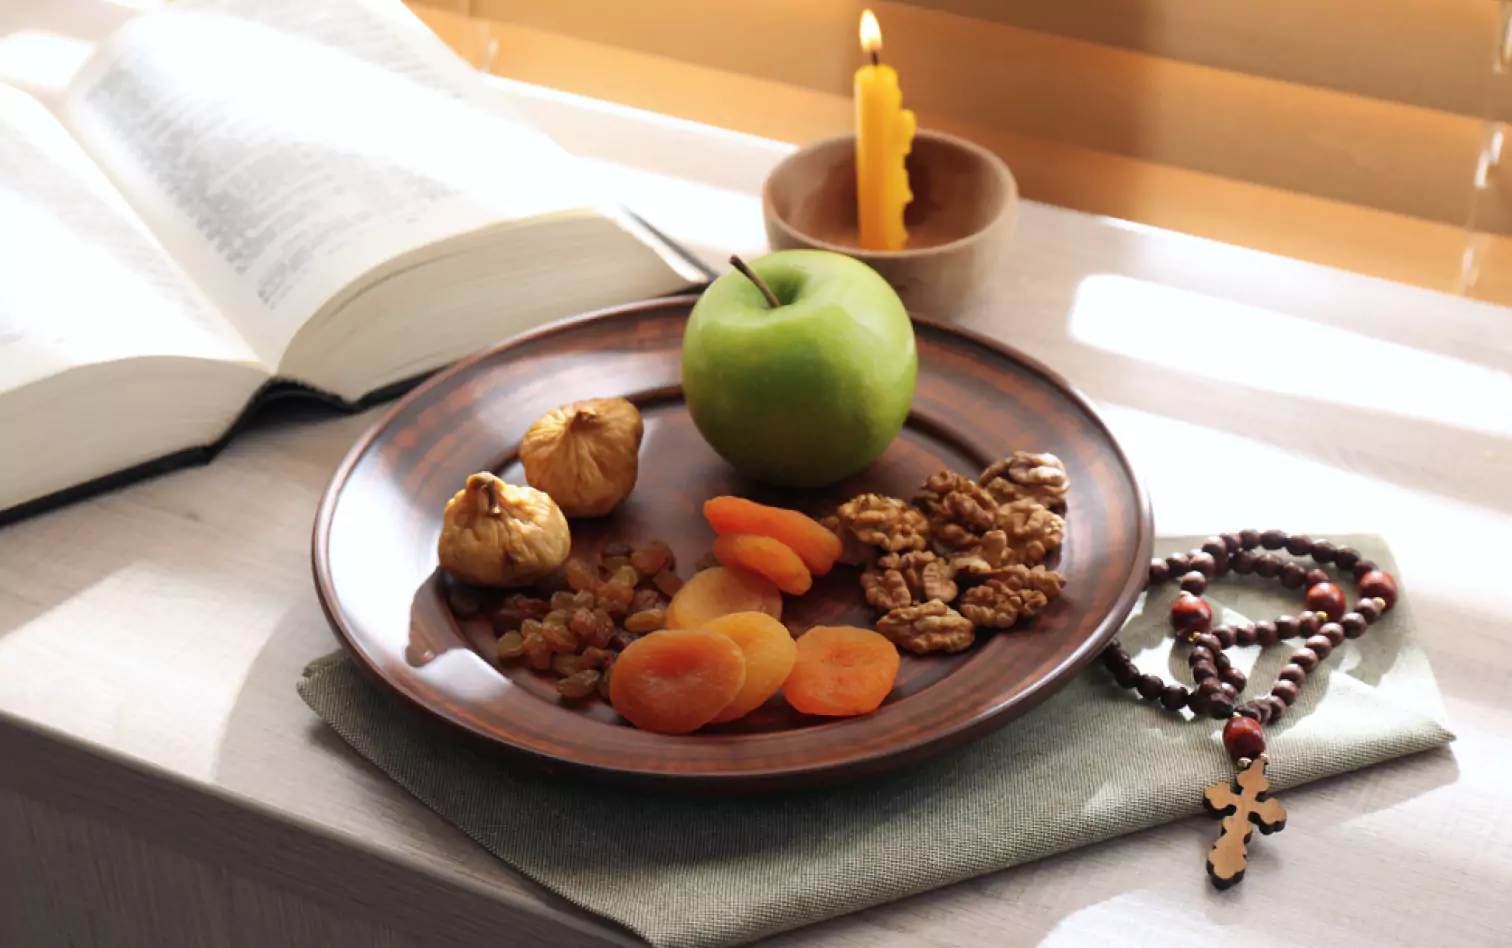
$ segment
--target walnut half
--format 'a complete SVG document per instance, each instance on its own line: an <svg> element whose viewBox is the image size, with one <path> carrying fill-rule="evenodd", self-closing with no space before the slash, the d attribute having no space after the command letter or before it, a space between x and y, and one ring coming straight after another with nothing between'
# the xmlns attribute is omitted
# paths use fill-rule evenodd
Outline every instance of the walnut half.
<svg viewBox="0 0 1512 948"><path fill-rule="evenodd" d="M1030 499L1050 508L1064 508L1069 487L1069 477L1063 463L1055 454L1016 451L1010 457L1002 459L987 468L978 481L1001 505L1023 499Z"/></svg>
<svg viewBox="0 0 1512 948"><path fill-rule="evenodd" d="M885 555L877 561L876 568L864 572L860 581L868 603L881 610L887 611L935 599L949 603L957 597L958 588L952 577L952 571L949 564L930 551L910 551Z"/></svg>
<svg viewBox="0 0 1512 948"><path fill-rule="evenodd" d="M924 549L928 542L928 523L922 514L899 499L875 494L862 494L840 506L835 513L839 524L861 541L889 552Z"/></svg>
<svg viewBox="0 0 1512 948"><path fill-rule="evenodd" d="M876 630L900 647L919 654L940 651L951 653L963 651L975 642L975 625L941 600L933 600L919 605L894 609L879 620Z"/></svg>
<svg viewBox="0 0 1512 948"><path fill-rule="evenodd" d="M1006 567L997 577L967 591L961 602L961 613L979 627L1005 629L1013 626L1018 619L1035 615L1060 595L1065 579L1062 575L1038 565L1032 568L1021 565Z"/></svg>

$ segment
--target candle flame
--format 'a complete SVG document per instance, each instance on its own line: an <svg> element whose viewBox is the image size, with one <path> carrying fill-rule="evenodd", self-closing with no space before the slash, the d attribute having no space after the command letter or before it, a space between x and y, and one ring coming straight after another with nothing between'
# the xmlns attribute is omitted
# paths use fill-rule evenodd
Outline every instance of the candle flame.
<svg viewBox="0 0 1512 948"><path fill-rule="evenodd" d="M880 27L874 13L869 9L865 9L862 14L860 22L860 39L862 48L865 53L874 57L881 52L882 44L882 37Z"/></svg>

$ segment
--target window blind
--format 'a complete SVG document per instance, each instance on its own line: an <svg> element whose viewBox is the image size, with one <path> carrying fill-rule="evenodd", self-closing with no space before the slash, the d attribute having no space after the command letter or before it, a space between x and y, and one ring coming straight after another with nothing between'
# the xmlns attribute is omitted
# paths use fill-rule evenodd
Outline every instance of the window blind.
<svg viewBox="0 0 1512 948"><path fill-rule="evenodd" d="M885 58L900 70L906 103L924 125L964 135L998 152L1013 170L1026 197L1512 305L1512 152L1501 161L1505 126L1512 116L1512 0L904 0L866 3L843 0L763 0L747 3L666 0L415 0L411 7L461 53L505 76L796 143L850 127L851 74L861 60L855 30L862 6L872 6L884 26Z"/></svg>

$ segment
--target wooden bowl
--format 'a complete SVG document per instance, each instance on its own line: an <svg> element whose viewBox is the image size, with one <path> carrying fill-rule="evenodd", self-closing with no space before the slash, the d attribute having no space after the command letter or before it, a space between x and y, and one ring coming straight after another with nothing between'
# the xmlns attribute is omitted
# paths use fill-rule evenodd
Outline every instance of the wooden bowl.
<svg viewBox="0 0 1512 948"><path fill-rule="evenodd" d="M1049 371L1008 349L932 323L918 323L919 378L913 412L905 429L878 462L850 480L825 491L784 491L749 481L718 458L697 434L680 396L680 346L693 296L630 306L543 328L461 363L412 392L361 438L340 466L321 503L313 535L313 566L319 596L337 636L361 666L424 713L546 771L673 789L771 791L860 777L919 760L1000 726L1047 697L1094 657L1126 618L1142 586L1153 543L1149 502L1121 450L1088 403ZM806 718L777 699L743 720L681 737L635 730L597 699L578 709L560 701L551 678L521 665L498 666L487 619L458 620L447 605L435 549L445 503L473 471L490 470L522 484L515 449L534 419L563 402L617 394L639 404L646 424L638 487L608 518L572 522L574 553L593 556L609 541L669 541L685 578L715 538L700 513L705 498L730 493L823 514L856 493L870 490L910 498L928 475L944 467L973 473L1016 447L1058 453L1071 473L1067 535L1057 563L1068 578L1064 596L1025 627L990 636L960 655L905 656L895 691L878 711L853 719ZM803 597L786 597L784 619L797 634L816 624L873 624L876 615L864 604L854 568L838 567Z"/></svg>
<svg viewBox="0 0 1512 948"><path fill-rule="evenodd" d="M767 178L763 191L763 209L768 239L773 249L809 248L840 252L867 262L890 282L910 311L938 318L950 317L972 302L993 279L1010 244L1017 218L1018 192L1013 176L998 156L970 142L943 133L920 130L905 161L914 198L905 209L905 226L909 235L907 249L893 253L860 249L857 212L854 134L840 135L803 147L780 163Z"/></svg>

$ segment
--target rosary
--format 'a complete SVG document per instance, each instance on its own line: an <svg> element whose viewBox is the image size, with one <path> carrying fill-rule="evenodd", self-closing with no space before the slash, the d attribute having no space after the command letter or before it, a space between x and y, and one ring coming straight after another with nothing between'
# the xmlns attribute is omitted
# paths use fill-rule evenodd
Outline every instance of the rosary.
<svg viewBox="0 0 1512 948"><path fill-rule="evenodd" d="M1148 588L1176 578L1183 592L1171 606L1171 621L1178 638L1190 644L1188 659L1195 685L1192 689L1140 672L1116 639L1101 655L1118 684L1175 713L1186 706L1196 714L1227 721L1222 734L1224 747L1239 769L1235 781L1208 786L1203 797L1207 811L1222 821L1220 835L1207 857L1207 871L1217 889L1226 889L1242 880L1252 826L1267 835L1285 828L1286 810L1268 794L1265 724L1280 719L1295 701L1308 675L1346 639L1358 638L1397 601L1397 581L1353 548L1276 530L1246 530L1208 538L1199 549L1151 561L1148 573ZM1306 587L1306 611L1298 616L1282 615L1273 621L1213 626L1213 609L1202 597L1210 580L1230 573L1278 579L1285 588ZM1232 665L1224 650L1236 646L1271 646L1285 638L1304 639L1267 695L1237 703L1247 683L1246 674ZM1324 570L1284 561L1269 551L1284 549L1295 557L1309 557L1319 565L1331 563L1355 579L1360 598L1353 611L1346 611L1344 594Z"/></svg>

